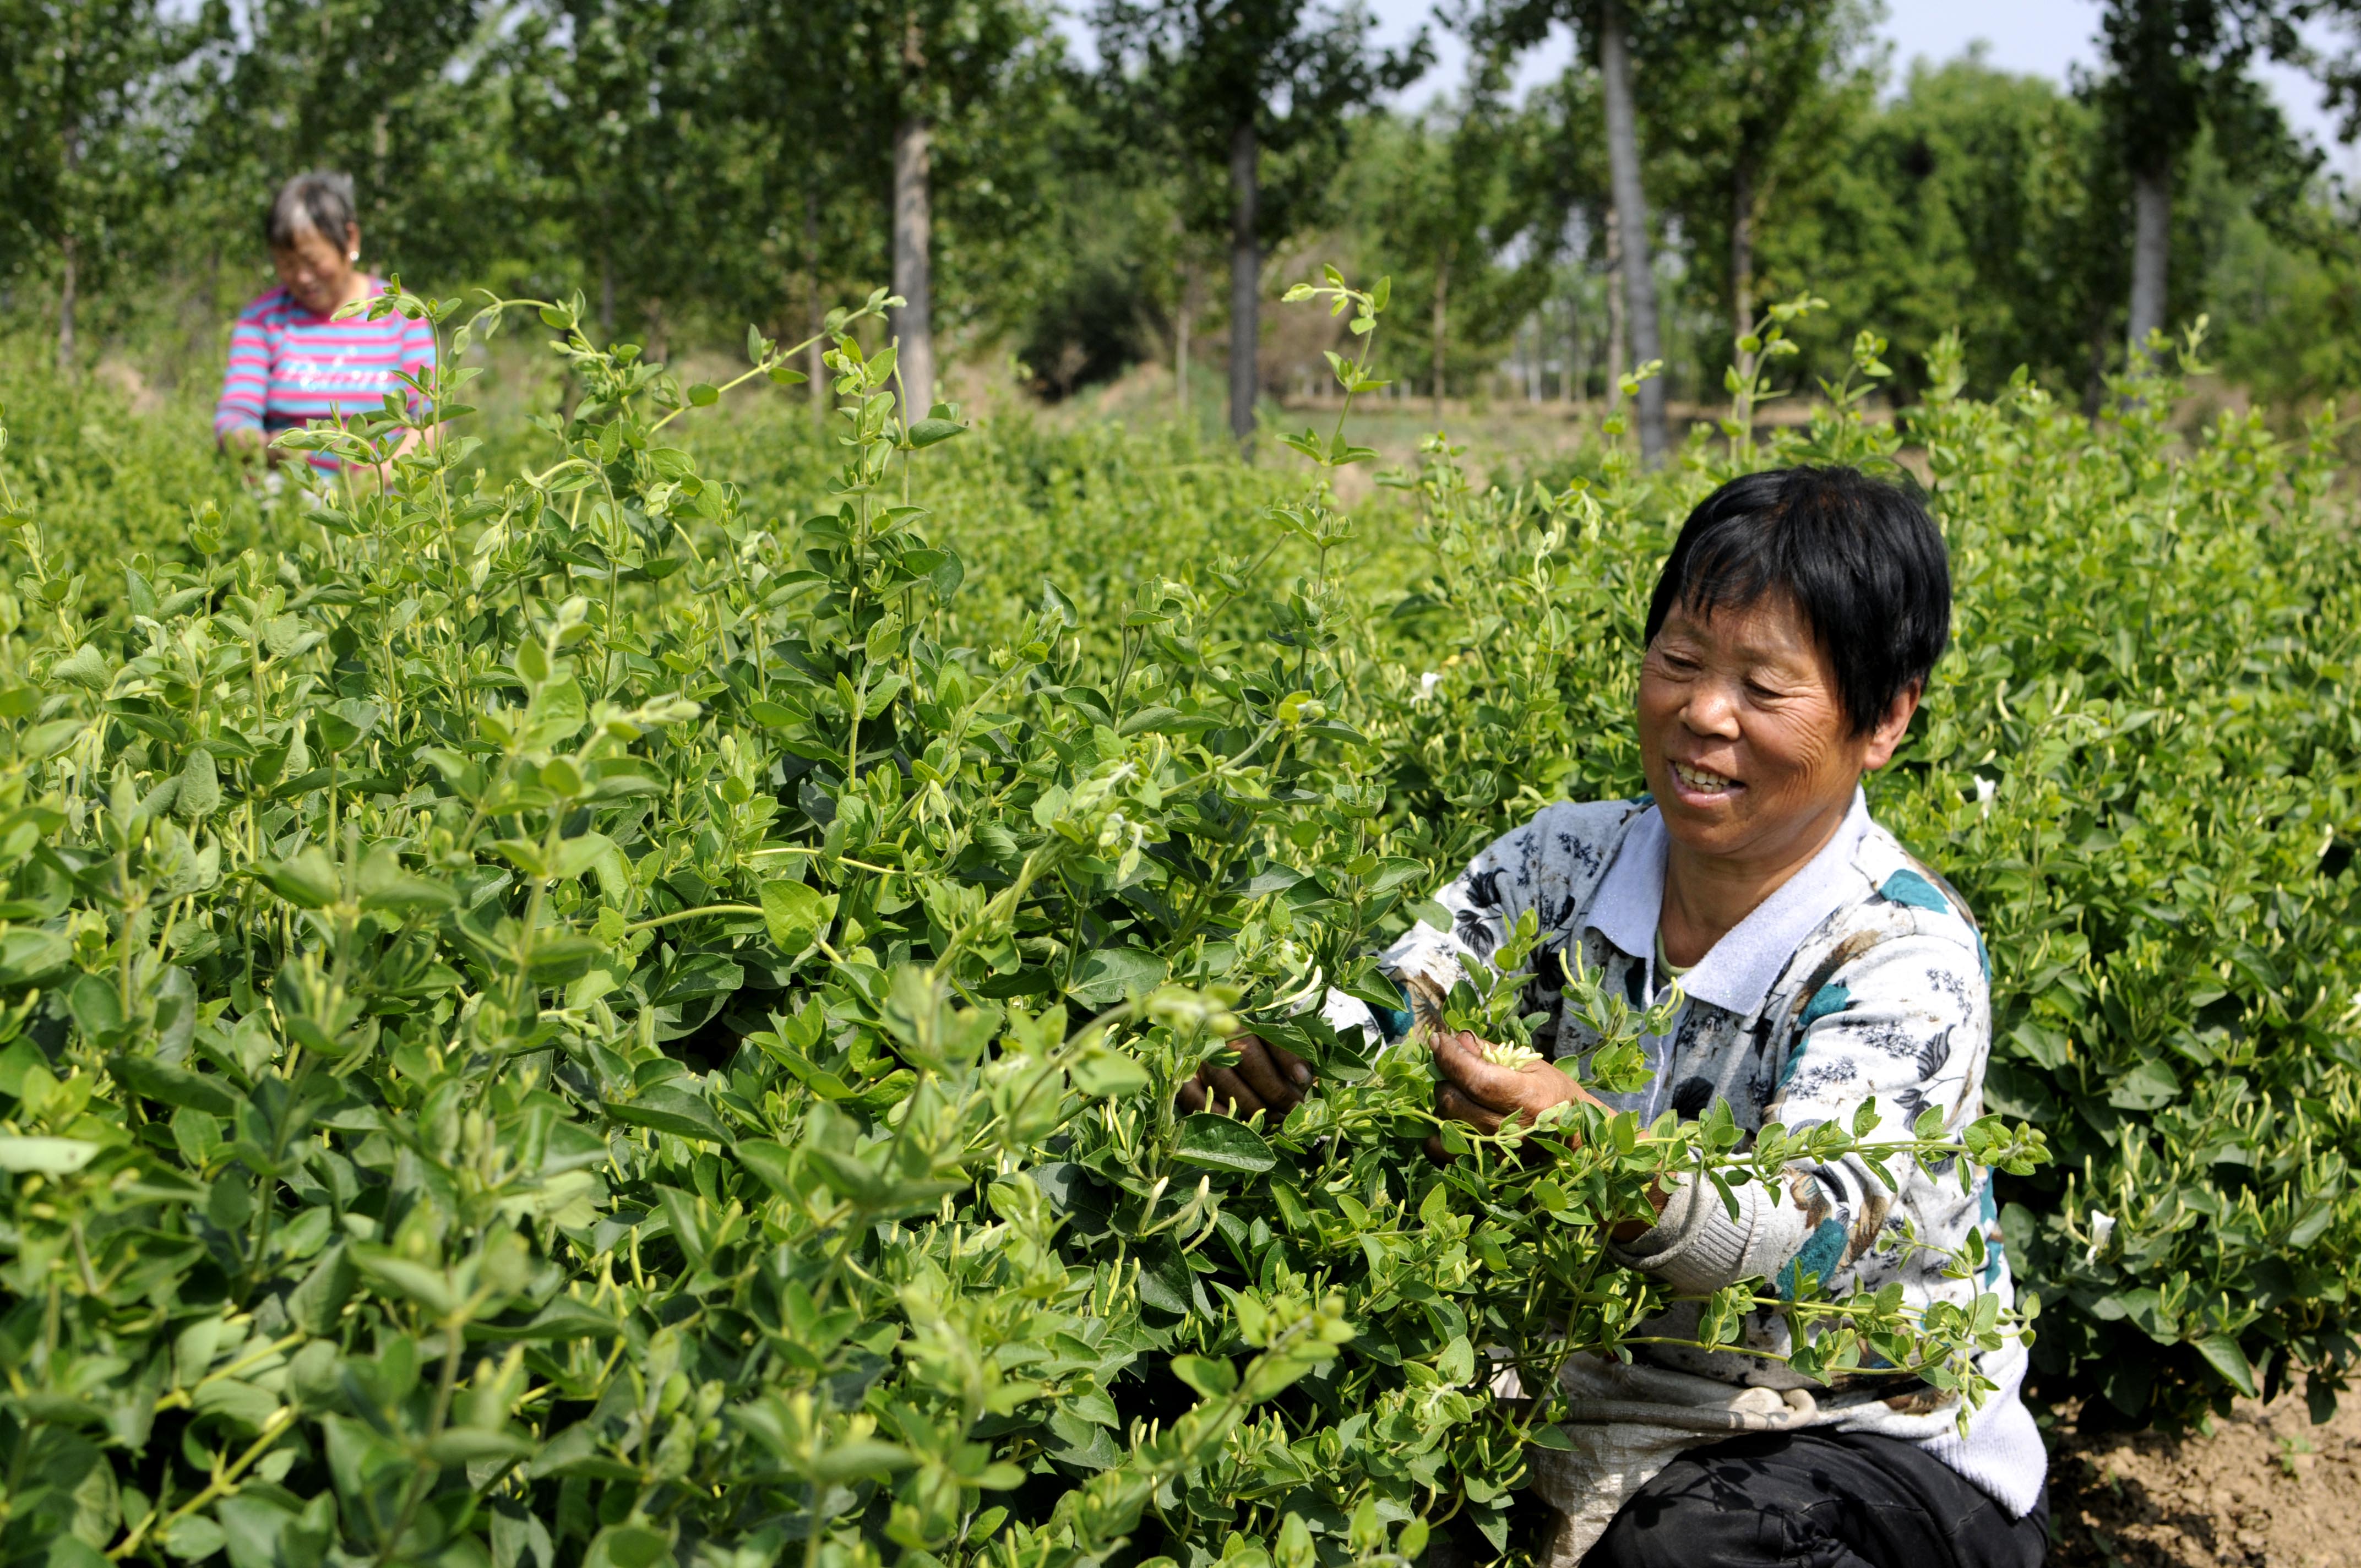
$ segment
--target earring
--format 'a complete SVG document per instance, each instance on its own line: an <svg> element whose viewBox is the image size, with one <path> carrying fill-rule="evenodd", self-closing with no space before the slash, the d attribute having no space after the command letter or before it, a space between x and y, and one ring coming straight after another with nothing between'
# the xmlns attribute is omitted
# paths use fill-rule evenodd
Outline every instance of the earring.
<svg viewBox="0 0 2361 1568"><path fill-rule="evenodd" d="M348 253L348 261L357 261L358 252L356 250Z"/></svg>

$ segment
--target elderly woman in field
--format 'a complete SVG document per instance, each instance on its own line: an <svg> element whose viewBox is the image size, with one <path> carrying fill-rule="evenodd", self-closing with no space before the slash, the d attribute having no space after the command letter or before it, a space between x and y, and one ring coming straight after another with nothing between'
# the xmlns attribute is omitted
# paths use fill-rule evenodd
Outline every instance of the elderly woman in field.
<svg viewBox="0 0 2361 1568"><path fill-rule="evenodd" d="M1488 848L1441 895L1455 928L1415 926L1385 959L1415 1005L1443 1075L1438 1111L1487 1134L1567 1100L1688 1119L1725 1103L1741 1128L1843 1123L1874 1097L1883 1136L1901 1138L1929 1106L1954 1134L1980 1113L1990 1029L1985 955L1974 919L1956 893L1870 817L1860 784L1894 755L1949 636L1949 579L1940 533L1915 499L1850 470L1798 468L1732 480L1695 509L1664 565L1647 618L1635 717L1648 793L1637 800L1557 805ZM1650 1345L1632 1367L1579 1366L1580 1393L1664 1414L1574 1434L1574 1455L1537 1454L1536 1487L1561 1513L1554 1559L1603 1565L2030 1568L2044 1557L2048 1531L2043 1442L2019 1396L2026 1351L2016 1339L1982 1362L1998 1389L1960 1434L1956 1409L1925 1387L1867 1377L1815 1386L1767 1357ZM1618 1257L1695 1297L1742 1280L1817 1274L1837 1295L1899 1283L1909 1305L2014 1293L1987 1172L1961 1187L1912 1171L1893 1192L1857 1160L1794 1169L1781 1191L1742 1186L1735 1217L1708 1185L1683 1181L1654 1192L1655 1224L1627 1223L1613 1238ZM1532 987L1551 1021L1535 1043L1577 1071L1598 1041L1559 995L1567 949L1638 1003L1677 980L1687 1000L1666 1034L1645 1041L1653 1080L1637 1092L1596 1096L1547 1059L1513 1069L1486 1060L1481 1041L1442 1028L1439 1005L1469 953L1488 957L1527 909L1543 929ZM1182 1091L1185 1103L1283 1114L1312 1083L1302 1062L1249 1037L1234 1067L1210 1068ZM1946 1279L1937 1248L1956 1254L1980 1227L1990 1252L1980 1279ZM1788 1345L1783 1320L1759 1312L1745 1321L1745 1348L1778 1354ZM1686 1338L1692 1305L1650 1332Z"/></svg>
<svg viewBox="0 0 2361 1568"><path fill-rule="evenodd" d="M351 178L336 172L309 172L287 180L267 211L264 229L280 285L246 306L236 325L214 424L217 444L236 455L264 455L275 465L287 455L268 444L280 433L312 422L379 411L390 392L415 407L419 398L400 378L425 376L435 361L435 343L430 323L390 314L378 321L335 318L338 309L380 293L383 281L360 268L361 239ZM335 475L344 465L324 453L304 455L321 476ZM415 443L415 432L406 433L388 458ZM382 464L366 471L383 477Z"/></svg>

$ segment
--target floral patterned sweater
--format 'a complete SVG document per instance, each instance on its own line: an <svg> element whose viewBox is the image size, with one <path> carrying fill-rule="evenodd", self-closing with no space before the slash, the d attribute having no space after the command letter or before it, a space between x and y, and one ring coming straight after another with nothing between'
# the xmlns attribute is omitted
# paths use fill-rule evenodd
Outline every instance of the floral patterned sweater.
<svg viewBox="0 0 2361 1568"><path fill-rule="evenodd" d="M1872 1138L1905 1140L1924 1108L1939 1107L1952 1135L1979 1116L1990 1036L1987 957L1977 927L1959 895L1872 820L1860 794L1831 842L1680 978L1687 1000L1665 1036L1643 1041L1653 1076L1643 1089L1601 1098L1650 1122L1667 1109L1686 1119L1725 1102L1741 1128L1846 1124L1873 1096L1881 1118ZM1900 1281L1906 1303L1970 1302L1981 1289L2014 1299L1988 1171L1927 1173L1897 1161L1898 1192L1850 1158L1791 1171L1781 1191L1745 1184L1736 1221L1708 1185L1681 1183L1653 1229L1617 1251L1620 1260L1693 1294L1758 1277L1790 1293L1806 1272L1837 1296ZM1555 805L1485 850L1437 896L1454 928L1415 924L1383 957L1422 1019L1433 1021L1467 951L1488 958L1525 910L1537 912L1544 942L1533 956L1528 1008L1549 1015L1534 1044L1569 1065L1584 1063L1598 1040L1561 997L1567 947L1637 1005L1650 1002L1661 982L1654 959L1668 836L1657 810L1647 800ZM1898 1396L1890 1378L1817 1390L1823 1420L1916 1440L2021 1516L2034 1505L2047 1469L2038 1432L2019 1398L2026 1351L2016 1339L1982 1363L1999 1387L1960 1435L1954 1408L1924 1385ZM1783 1388L1805 1382L1780 1364L1735 1353L1647 1346L1658 1364L1728 1384ZM1988 1256L1978 1280L1945 1278L1943 1264L1981 1226ZM1784 1319L1763 1310L1743 1325L1749 1348L1783 1354L1788 1343ZM1360 1003L1332 995L1328 1016L1397 1036L1411 1019L1354 1015ZM1677 1306L1648 1332L1683 1333L1699 1309ZM1904 1243L1905 1222L1927 1246Z"/></svg>

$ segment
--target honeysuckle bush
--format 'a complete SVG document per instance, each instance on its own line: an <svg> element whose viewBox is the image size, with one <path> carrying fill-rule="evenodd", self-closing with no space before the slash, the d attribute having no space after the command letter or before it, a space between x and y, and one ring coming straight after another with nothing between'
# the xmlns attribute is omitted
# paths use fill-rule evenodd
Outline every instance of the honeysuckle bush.
<svg viewBox="0 0 2361 1568"><path fill-rule="evenodd" d="M2043 1129L2054 1157L2042 1170L2002 1177L2003 1223L2017 1277L2048 1303L2033 1353L2036 1396L2101 1395L2128 1417L2181 1420L2302 1380L2317 1418L2332 1410L2356 1358L2355 1266L2361 1255L2361 967L2354 870L2361 729L2349 699L2361 651L2361 587L2325 411L2285 440L2257 412L2225 412L2192 433L2172 424L2182 374L2196 367L2202 334L2191 334L2114 389L2109 412L2093 422L2021 376L1989 400L1963 397L1958 339L1936 345L1930 395L1894 424L1866 418L1860 394L1882 377L1883 343L1864 334L1849 379L1822 389L1809 424L1756 442L1742 423L1692 442L1680 473L1657 488L1634 485L1616 456L1596 481L1469 496L1455 445L1437 437L1396 480L1420 507L1431 566L1391 607L1369 682L1390 714L1375 728L1409 818L1435 824L1433 857L1445 863L1554 798L1628 795L1642 787L1629 724L1642 620L1654 571L1690 503L1741 468L1812 460L1848 462L1919 477L1953 551L1955 636L1902 753L1867 786L1877 817L1960 889L1981 918L1993 965L1995 1038L1986 1102Z"/></svg>
<svg viewBox="0 0 2361 1568"><path fill-rule="evenodd" d="M2333 416L2323 412L2291 444L2275 439L2257 414L2224 414L2185 452L2165 420L2175 384L2160 375L2118 388L2121 413L2098 433L2023 378L1988 404L1961 400L1954 344L1918 428L1957 545L1961 601L1976 607L1920 751L1890 800L1896 826L1958 869L2009 970L1990 1100L2048 1128L2059 1158L2004 1219L2034 1277L2077 1309L2036 1348L2045 1369L2090 1372L2123 1410L2275 1388L2308 1368L2315 1413L2329 1409L2351 1364L2361 1211L2351 1166L2361 1139L2361 991L2350 861L2361 751L2349 700L2361 630L2346 510L2331 503Z"/></svg>
<svg viewBox="0 0 2361 1568"><path fill-rule="evenodd" d="M39 510L52 551L86 569L93 563L108 563L108 570L85 580L93 606L120 596L115 565L136 550L180 552L191 505L215 504L239 547L259 539L259 512L230 466L216 459L210 427L212 406L184 395L152 392L135 400L117 378L97 373L64 378L27 336L0 335L0 406L7 409L11 441L8 478L18 503Z"/></svg>
<svg viewBox="0 0 2361 1568"><path fill-rule="evenodd" d="M1356 689L1389 637L1346 575L1357 539L1329 476L1367 455L1334 431L1289 438L1311 468L1259 551L1083 608L1054 584L974 586L925 508L928 457L964 433L954 409L902 418L888 353L861 347L882 295L829 323L839 466L824 504L774 519L671 442L724 394L586 339L571 305L441 303L396 293L370 306L433 316L450 367L424 389L442 436L396 461L397 484L270 503L271 547L244 547L214 496L169 546L87 559L61 542L107 534L0 479L16 582L0 604L0 1372L6 1561L653 1568L657 1563L1392 1563L1417 1558L1439 1524L1506 1552L1528 1443L1553 1443L1554 1368L1575 1350L1627 1354L1665 1288L1611 1264L1601 1238L1664 1175L1693 1170L1727 1188L1853 1149L1967 1179L1971 1161L2034 1169L2043 1138L1989 1119L1955 1145L1879 1118L1742 1137L1725 1113L1649 1127L1587 1107L1489 1138L1444 1128L1454 1161L1429 1162L1433 1072L1422 1050L1334 1033L1312 1004L1328 985L1394 1004L1368 954L1416 915L1450 834L1410 811L1412 696ZM1721 1291L1701 1317L1705 1343L1734 1342L1745 1312L1785 1313L1804 1375L1982 1394L1971 1358L2026 1329L1995 1297L1908 1314L1892 1293L1830 1300L1811 1278ZM492 478L467 428L472 344L520 318L546 335L583 393L523 473ZM1279 1124L1176 1112L1173 1090L1249 1025L1315 1062L1322 1089ZM400 398L379 414L281 444L368 458L413 426ZM1605 1036L1600 1080L1630 1081L1642 1019L1576 985ZM793 381L800 349L754 336L741 381ZM1315 292L1368 341L1383 300L1334 280ZM1511 1020L1520 977L1482 972L1466 1005ZM1366 352L1337 366L1348 395L1370 389ZM1481 532L1472 498L1436 514ZM1533 1398L1488 1392L1511 1368Z"/></svg>

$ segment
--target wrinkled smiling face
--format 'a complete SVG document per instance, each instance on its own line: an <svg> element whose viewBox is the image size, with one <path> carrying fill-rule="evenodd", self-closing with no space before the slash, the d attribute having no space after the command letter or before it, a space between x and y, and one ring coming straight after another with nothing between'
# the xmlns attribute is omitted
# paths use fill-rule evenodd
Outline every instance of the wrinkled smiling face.
<svg viewBox="0 0 2361 1568"><path fill-rule="evenodd" d="M1793 599L1770 594L1750 606L1721 608L1703 618L1675 605L1643 655L1637 703L1637 724L1645 776L1671 837L1698 855L1776 865L1816 849L1846 810L1861 775L1888 761L1916 701L1899 703L1900 719L1864 736L1851 735L1831 665Z"/></svg>
<svg viewBox="0 0 2361 1568"><path fill-rule="evenodd" d="M296 303L314 314L329 315L344 303L351 290L354 269L349 249L357 247L357 233L350 235L346 246L338 246L308 225L297 231L289 246L272 247L272 260L278 276Z"/></svg>

